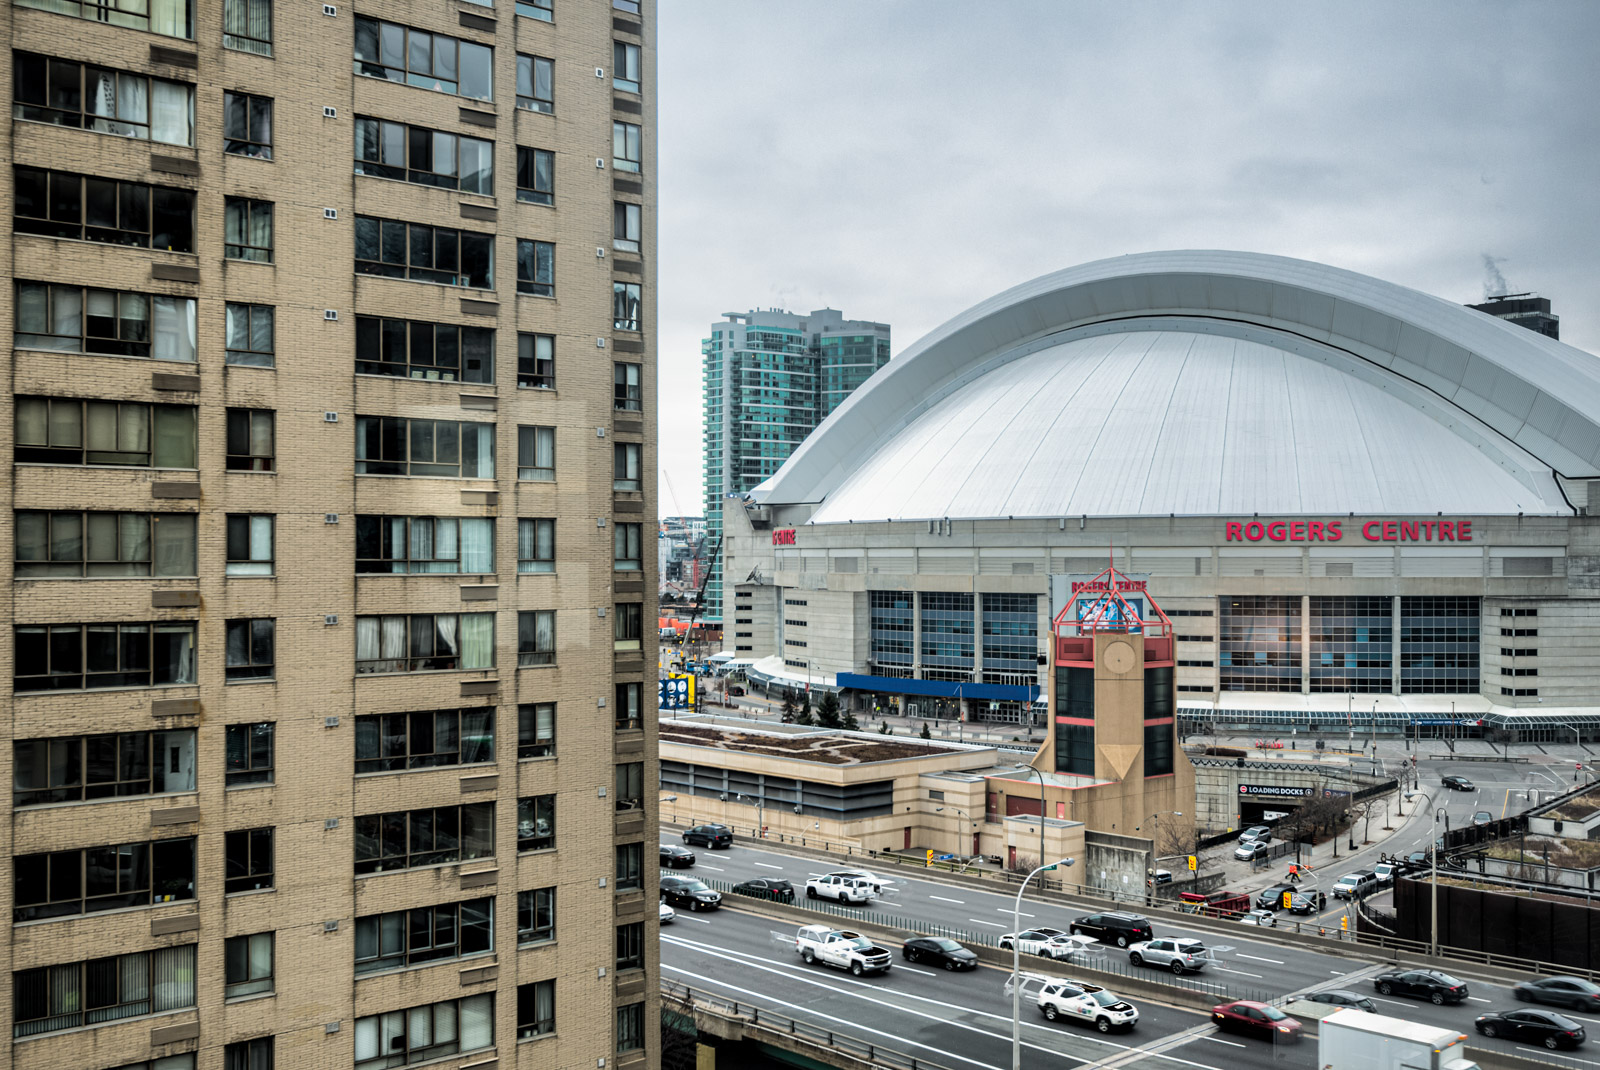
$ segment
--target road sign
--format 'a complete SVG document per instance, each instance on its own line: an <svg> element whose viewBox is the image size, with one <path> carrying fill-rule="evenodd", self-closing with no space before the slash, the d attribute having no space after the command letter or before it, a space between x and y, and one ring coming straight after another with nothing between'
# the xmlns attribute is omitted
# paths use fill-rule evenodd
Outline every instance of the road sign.
<svg viewBox="0 0 1600 1070"><path fill-rule="evenodd" d="M1187 858L1187 868L1191 871L1197 871L1198 867L1198 858L1194 855L1189 855Z"/></svg>
<svg viewBox="0 0 1600 1070"><path fill-rule="evenodd" d="M926 851L925 867L930 866L934 858L935 853L931 848Z"/></svg>

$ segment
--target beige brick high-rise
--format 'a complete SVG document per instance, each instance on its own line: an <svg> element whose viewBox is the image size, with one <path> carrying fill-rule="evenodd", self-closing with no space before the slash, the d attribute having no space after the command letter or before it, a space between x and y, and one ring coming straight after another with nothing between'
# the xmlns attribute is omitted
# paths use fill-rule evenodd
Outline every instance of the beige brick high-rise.
<svg viewBox="0 0 1600 1070"><path fill-rule="evenodd" d="M0 443L10 464L0 522L6 576L0 766L13 789L0 902L11 915L0 978L4 1068L238 1070L403 1066L608 1069L659 1063L655 885L654 567L655 487L655 5L653 0L338 0L30 0L2 7L13 120L5 126L3 324L12 359Z"/></svg>

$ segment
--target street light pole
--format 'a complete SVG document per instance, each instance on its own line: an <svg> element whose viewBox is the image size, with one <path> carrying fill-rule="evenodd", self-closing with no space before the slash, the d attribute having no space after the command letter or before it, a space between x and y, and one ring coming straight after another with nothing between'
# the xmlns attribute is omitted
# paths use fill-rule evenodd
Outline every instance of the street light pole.
<svg viewBox="0 0 1600 1070"><path fill-rule="evenodd" d="M953 807L937 807L934 812L942 812L947 809L952 810L973 823L974 827L973 833L974 839L977 834L977 821L964 811L959 808ZM961 840L958 821L958 850L960 846ZM971 852L976 854L977 852Z"/></svg>
<svg viewBox="0 0 1600 1070"><path fill-rule="evenodd" d="M1075 864L1075 859L1069 857L1048 865L1044 864L1041 856L1041 864L1025 877L1015 897L1012 936L1013 954L1012 995L1012 1070L1021 1070L1020 1027L1020 931L1020 902L1028 882L1036 875L1048 869L1067 868Z"/></svg>

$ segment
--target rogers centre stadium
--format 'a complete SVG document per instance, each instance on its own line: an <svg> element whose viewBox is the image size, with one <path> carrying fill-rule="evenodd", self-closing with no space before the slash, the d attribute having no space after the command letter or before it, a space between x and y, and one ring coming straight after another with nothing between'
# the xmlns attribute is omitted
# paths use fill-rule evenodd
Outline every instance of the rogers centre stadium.
<svg viewBox="0 0 1600 1070"><path fill-rule="evenodd" d="M880 370L817 429L770 480L725 510L727 581L734 595L724 617L725 651L758 687L838 690L855 711L891 710L926 717L1042 723L1051 622L1108 563L1157 600L1175 625L1178 716L1185 729L1480 736L1531 740L1600 739L1600 524L1588 515L1591 492L1600 509L1600 358L1493 316L1391 283L1320 264L1247 252L1179 251L1125 256L1062 270L1002 292L948 321Z"/></svg>

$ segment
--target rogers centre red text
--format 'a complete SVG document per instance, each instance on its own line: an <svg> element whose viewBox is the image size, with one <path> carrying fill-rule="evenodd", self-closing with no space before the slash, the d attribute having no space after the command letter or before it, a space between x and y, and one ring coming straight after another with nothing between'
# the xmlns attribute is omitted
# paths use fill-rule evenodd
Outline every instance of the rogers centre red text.
<svg viewBox="0 0 1600 1070"><path fill-rule="evenodd" d="M1371 520L1363 523L1360 529L1361 538L1369 542L1432 542L1437 541L1472 542L1472 520ZM1225 541L1322 542L1337 542L1343 539L1342 521L1273 521L1226 522Z"/></svg>

